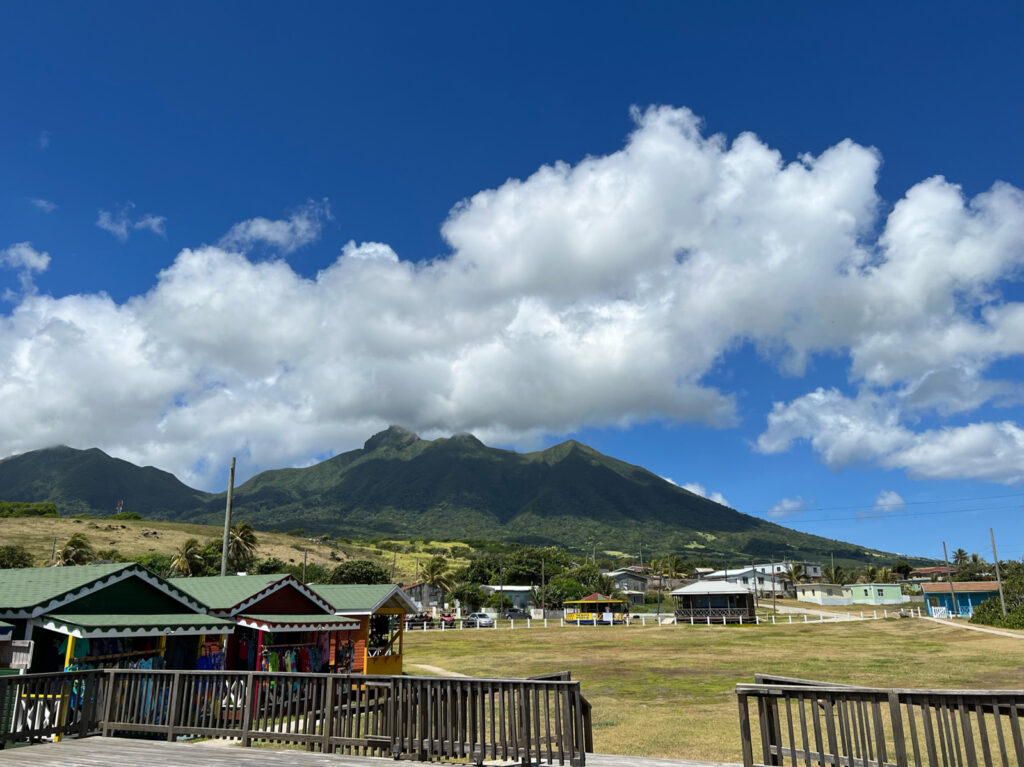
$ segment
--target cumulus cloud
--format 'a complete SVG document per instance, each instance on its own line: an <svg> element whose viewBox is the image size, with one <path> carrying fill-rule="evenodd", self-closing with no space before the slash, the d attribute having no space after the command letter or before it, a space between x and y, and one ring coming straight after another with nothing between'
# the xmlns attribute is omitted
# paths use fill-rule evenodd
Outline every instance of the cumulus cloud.
<svg viewBox="0 0 1024 767"><path fill-rule="evenodd" d="M245 252L262 244L283 256L319 237L330 212L325 201L308 203L283 220L256 218L234 225L217 245L182 250L149 291L120 304L103 294L56 297L27 295L0 324L0 397L13 417L0 421L0 455L60 442L102 447L126 458L165 467L200 485L234 453L256 466L280 465L355 446L374 430L396 422L425 433L472 431L485 440L526 441L590 426L621 426L660 418L729 427L739 420L734 395L708 384L705 377L730 349L748 341L789 374L801 375L808 358L818 352L847 352L860 396L850 399L823 389L774 408L758 449L775 453L807 438L833 467L864 460L902 467L916 476L956 476L957 463L940 461L935 451L965 461L967 476L1009 480L1009 471L983 471L982 444L1004 446L1009 465L1016 432L1004 423L917 432L888 398L901 396L921 412L960 412L1003 395L984 378L993 362L1021 353L1024 307L1005 298L999 286L1021 275L1022 192L1002 183L969 200L956 185L937 177L913 186L883 221L875 188L881 155L849 140L790 162L749 132L733 139L702 133L700 121L686 109L654 108L635 114L636 126L621 150L573 164L556 163L457 203L441 227L451 251L433 260L409 261L383 243L350 243L312 279L299 275L283 260L250 259ZM123 240L142 221L127 210L104 227Z"/></svg>
<svg viewBox="0 0 1024 767"><path fill-rule="evenodd" d="M126 242L132 230L147 230L160 236L166 236L166 217L147 214L133 219L132 212L136 205L130 202L112 211L99 210L96 226L111 233L122 242Z"/></svg>
<svg viewBox="0 0 1024 767"><path fill-rule="evenodd" d="M687 483L681 486L691 492L711 500L725 506L730 506L727 500L720 492L713 492L709 493L704 486L698 483Z"/></svg>
<svg viewBox="0 0 1024 767"><path fill-rule="evenodd" d="M58 205L46 199L38 198L30 198L30 204L46 213L51 213L57 209Z"/></svg>
<svg viewBox="0 0 1024 767"><path fill-rule="evenodd" d="M261 217L254 218L235 224L219 242L219 246L226 249L247 252L253 245L262 244L286 254L313 242L319 238L324 222L332 219L328 201L325 199L318 202L311 200L297 210L287 220L272 220Z"/></svg>
<svg viewBox="0 0 1024 767"><path fill-rule="evenodd" d="M883 490L877 495L873 508L873 512L877 514L883 514L903 510L906 504L904 500L897 492L889 490Z"/></svg>
<svg viewBox="0 0 1024 767"><path fill-rule="evenodd" d="M805 511L809 504L800 496L793 498L783 498L771 507L767 512L767 516L772 519L783 519L799 515Z"/></svg>
<svg viewBox="0 0 1024 767"><path fill-rule="evenodd" d="M34 292L33 273L41 273L48 268L50 261L49 253L37 251L30 243L26 241L12 244L0 252L0 265L17 270L23 292L27 294ZM6 298L13 300L13 296L7 294Z"/></svg>
<svg viewBox="0 0 1024 767"><path fill-rule="evenodd" d="M965 478L1012 484L1024 480L1024 430L1012 422L980 423L915 432L901 422L898 402L892 397L862 392L855 398L846 397L836 389L819 388L788 403L776 403L768 417L768 426L757 440L757 449L764 453L778 453L787 450L794 440L807 440L828 466L835 469L859 462L872 462L886 467L904 469L913 477L937 479Z"/></svg>

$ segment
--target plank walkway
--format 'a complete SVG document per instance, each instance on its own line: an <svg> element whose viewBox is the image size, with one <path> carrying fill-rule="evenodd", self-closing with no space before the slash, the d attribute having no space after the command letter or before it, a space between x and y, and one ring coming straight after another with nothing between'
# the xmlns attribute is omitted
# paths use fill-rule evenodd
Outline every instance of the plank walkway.
<svg viewBox="0 0 1024 767"><path fill-rule="evenodd" d="M162 767L326 767L386 767L394 761L389 759L314 753L295 750L277 750L269 748L243 748L225 744L220 747L199 748L197 744L177 743L97 736L93 737L0 750L0 767L138 767L142 765L158 765ZM595 754L587 754L587 767L731 767L724 763ZM487 761L488 765L519 764Z"/></svg>

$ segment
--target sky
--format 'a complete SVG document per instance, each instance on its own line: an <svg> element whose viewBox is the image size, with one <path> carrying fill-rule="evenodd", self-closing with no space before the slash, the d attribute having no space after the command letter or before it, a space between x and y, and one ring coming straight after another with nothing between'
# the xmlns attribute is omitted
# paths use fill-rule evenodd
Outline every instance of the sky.
<svg viewBox="0 0 1024 767"><path fill-rule="evenodd" d="M0 457L62 443L160 467L199 489L222 491L230 458L237 455L239 481L267 468L305 466L354 448L391 423L432 438L470 431L490 445L533 451L573 438L749 514L831 538L918 556L942 557L942 542L991 558L990 526L1002 557L1023 557L1024 156L1022 13L1020 3L617 3L489 4L184 2L171 5L7 2L0 15Z"/></svg>

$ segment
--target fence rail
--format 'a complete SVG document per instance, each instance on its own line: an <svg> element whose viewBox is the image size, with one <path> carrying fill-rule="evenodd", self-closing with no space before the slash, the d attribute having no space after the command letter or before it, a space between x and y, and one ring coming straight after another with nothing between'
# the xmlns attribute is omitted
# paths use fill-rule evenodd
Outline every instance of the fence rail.
<svg viewBox="0 0 1024 767"><path fill-rule="evenodd" d="M1024 691L934 690L884 689L834 685L798 679L760 676L757 684L737 686L742 751L745 766L762 765L838 765L844 767L956 767L1024 765L1024 741L1020 724L1024 713ZM751 713L760 736L761 761L755 761L751 722ZM756 706L751 712L751 698Z"/></svg>
<svg viewBox="0 0 1024 767"><path fill-rule="evenodd" d="M15 700L14 713L7 722L0 716L0 746L7 742L63 735L147 734L172 741L184 736L239 739L246 746L254 740L305 746L309 750L424 760L467 758L480 764L487 758L584 767L586 750L592 750L591 707L567 672L538 679L493 679L246 672L111 670L74 673L0 677L0 701Z"/></svg>

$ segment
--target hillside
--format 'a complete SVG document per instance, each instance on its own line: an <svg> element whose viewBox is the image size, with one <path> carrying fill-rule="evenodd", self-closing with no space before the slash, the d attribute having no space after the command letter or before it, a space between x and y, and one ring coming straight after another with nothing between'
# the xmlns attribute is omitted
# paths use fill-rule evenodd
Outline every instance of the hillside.
<svg viewBox="0 0 1024 767"><path fill-rule="evenodd" d="M368 439L364 446L307 468L266 471L250 479L235 490L235 516L259 529L303 528L308 532L355 538L499 540L582 549L633 552L642 544L651 553L677 553L718 563L738 564L773 558L808 558L821 561L833 554L839 563L892 562L894 555L799 532L733 510L681 488L644 469L604 455L578 442L568 441L542 451L524 454L488 447L469 434L427 441L402 428L392 427ZM125 509L162 519L216 524L223 516L224 494L212 495L188 488L171 475L152 468L142 469L95 451L54 448L0 461L0 498L25 501L52 500L65 512L84 510L109 513L112 498L124 497Z"/></svg>
<svg viewBox="0 0 1024 767"><path fill-rule="evenodd" d="M139 467L127 461L111 457L97 448L79 450L65 446L57 446L9 457L0 461L0 499L15 501L38 501L55 503L62 514L68 515L85 512L103 514L114 513L120 500L124 502L124 508L147 516L180 514L194 509L212 496L188 487L172 474L153 467Z"/></svg>

